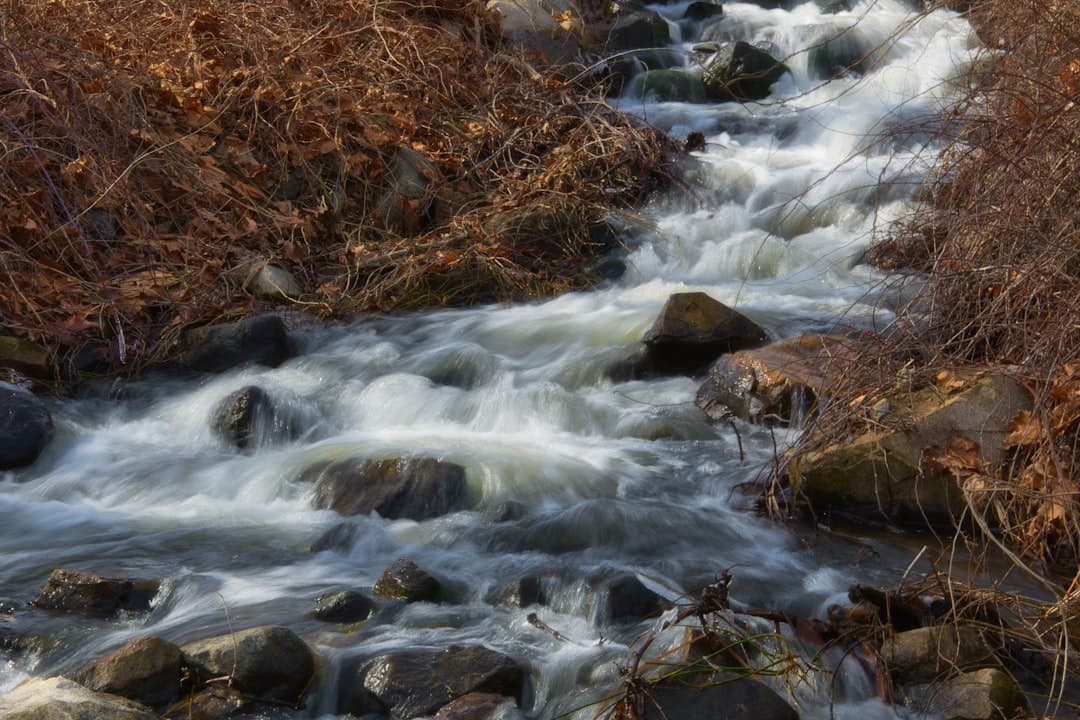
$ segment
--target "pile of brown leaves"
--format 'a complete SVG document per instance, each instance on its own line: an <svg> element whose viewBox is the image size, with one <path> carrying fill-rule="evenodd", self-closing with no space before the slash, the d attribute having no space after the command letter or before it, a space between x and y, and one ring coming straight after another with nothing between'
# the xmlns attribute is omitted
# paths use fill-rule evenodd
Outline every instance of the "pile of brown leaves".
<svg viewBox="0 0 1080 720"><path fill-rule="evenodd" d="M311 312L333 314L509 299L561 290L582 283L582 259L596 249L586 234L604 206L631 207L662 180L667 140L615 113L598 98L537 72L517 50L502 47L497 21L477 0L292 0L179 2L168 5L146 0L29 0L0 8L0 324L66 355L92 343L100 359L130 367L153 355L162 338L191 323L256 311L260 306L242 287L252 260L280 263L300 278L308 293L292 300ZM436 167L438 201L431 223L405 231L384 226L375 210L401 148L418 152ZM491 219L522 207L567 219L556 252L492 234Z"/></svg>

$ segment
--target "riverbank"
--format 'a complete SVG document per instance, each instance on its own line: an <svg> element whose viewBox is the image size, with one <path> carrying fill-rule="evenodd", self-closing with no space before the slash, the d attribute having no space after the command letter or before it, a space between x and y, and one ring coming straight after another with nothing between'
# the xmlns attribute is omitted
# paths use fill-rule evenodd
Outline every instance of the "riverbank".
<svg viewBox="0 0 1080 720"><path fill-rule="evenodd" d="M5 272L0 323L20 362L55 382L78 372L123 373L166 355L173 339L187 327L278 309L297 310L324 320L366 313L525 299L588 286L599 278L596 258L618 246L618 233L605 222L606 210L633 208L668 180L666 163L674 147L663 135L608 108L600 85L575 84L542 64L544 58L502 38L498 16L477 2L346 4L327 1L301 6L281 1L242 8L224 2L165 10L134 1L108 5L32 2L5 7L0 93L4 161L0 175L0 264Z"/></svg>

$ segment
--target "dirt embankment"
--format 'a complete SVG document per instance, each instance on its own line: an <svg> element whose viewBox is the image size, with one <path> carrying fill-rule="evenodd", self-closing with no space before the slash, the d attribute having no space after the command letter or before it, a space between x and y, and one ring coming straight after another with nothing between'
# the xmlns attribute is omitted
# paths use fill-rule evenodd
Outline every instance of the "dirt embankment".
<svg viewBox="0 0 1080 720"><path fill-rule="evenodd" d="M41 1L7 4L0 14L0 247L2 334L28 339L50 350L59 367L71 358L113 370L135 367L161 353L168 339L186 326L260 311L279 287L274 303L325 316L528 297L582 286L589 281L588 261L613 241L601 223L603 209L632 207L665 179L666 138L609 110L600 91L562 81L501 40L498 17L473 0L361 2L208 2L170 6L138 0L110 3ZM259 274L269 262L293 276Z"/></svg>

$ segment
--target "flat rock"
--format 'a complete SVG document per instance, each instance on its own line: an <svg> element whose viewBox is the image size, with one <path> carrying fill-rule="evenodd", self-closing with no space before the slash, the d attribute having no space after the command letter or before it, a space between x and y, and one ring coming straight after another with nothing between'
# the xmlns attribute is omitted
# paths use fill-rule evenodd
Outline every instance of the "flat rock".
<svg viewBox="0 0 1080 720"><path fill-rule="evenodd" d="M158 720L158 714L146 706L118 696L95 692L71 680L59 677L44 679L36 678L25 681L6 694L0 696L0 717L4 720L129 720Z"/></svg>
<svg viewBox="0 0 1080 720"><path fill-rule="evenodd" d="M255 364L275 367L291 357L292 352L284 322L278 315L262 315L222 324L195 328L184 333L176 363L182 368L198 372L217 373L245 364Z"/></svg>
<svg viewBox="0 0 1080 720"><path fill-rule="evenodd" d="M52 418L44 402L27 392L0 387L0 470L7 470L29 465L36 460L52 436L53 426Z"/></svg>
<svg viewBox="0 0 1080 720"><path fill-rule="evenodd" d="M901 694L909 708L917 712L947 720L1009 720L1013 718L1030 716L1031 709L1024 694L1014 680L1006 673L999 669L988 668L960 674L949 680L912 686L903 689Z"/></svg>
<svg viewBox="0 0 1080 720"><path fill-rule="evenodd" d="M797 457L789 465L789 478L794 492L804 494L819 512L835 512L858 522L885 520L951 528L965 503L954 476L926 464L927 457L950 447L992 468L1004 460L1003 442L1017 413L1032 408L1032 396L1022 385L1005 375L971 373L957 375L944 387L936 385L911 392L899 391L878 402L882 409L876 428L855 437Z"/></svg>
<svg viewBox="0 0 1080 720"><path fill-rule="evenodd" d="M234 687L248 695L295 704L303 697L312 681L315 670L315 656L307 644L288 628L273 626L263 626L190 643L181 647L186 662L200 670L206 677L230 676Z"/></svg>
<svg viewBox="0 0 1080 720"><path fill-rule="evenodd" d="M352 459L316 465L306 470L300 477L300 481L315 481L313 505L320 509L332 509L346 516L376 512L384 518L423 520L439 516L458 508L466 494L465 469L459 465L430 458L401 458L380 460Z"/></svg>
<svg viewBox="0 0 1080 720"><path fill-rule="evenodd" d="M367 695L388 711L395 720L410 720L417 717L429 716L458 698L477 692L495 693L520 701L527 674L514 660L502 654L481 646L454 646L438 651L405 651L376 657L365 671L362 687Z"/></svg>
<svg viewBox="0 0 1080 720"><path fill-rule="evenodd" d="M149 610L151 601L159 589L159 582L150 580L119 579L107 578L76 570L56 569L51 574L39 595L32 603L38 608L98 616L110 616L121 610L140 611Z"/></svg>
<svg viewBox="0 0 1080 720"><path fill-rule="evenodd" d="M887 638L881 645L880 655L893 678L898 682L914 682L927 681L942 677L957 670L970 670L999 665L993 651L975 627L950 625L916 628Z"/></svg>
<svg viewBox="0 0 1080 720"><path fill-rule="evenodd" d="M172 643L154 636L133 639L108 656L92 663L78 672L75 677L77 681L91 690L122 696L150 706L164 705L176 701L180 692L182 658L180 648Z"/></svg>
<svg viewBox="0 0 1080 720"><path fill-rule="evenodd" d="M722 355L710 366L705 380L698 389L695 402L710 419L717 420L729 414L749 421L773 420L785 424L799 420L811 411L819 398L838 380L848 363L853 362L856 351L854 341L841 337L808 335L772 343L763 347Z"/></svg>
<svg viewBox="0 0 1080 720"><path fill-rule="evenodd" d="M646 348L646 357L652 371L657 374L695 374L702 371L720 355L760 345L768 338L765 331L745 316L701 292L675 293L670 296L653 325L643 338Z"/></svg>

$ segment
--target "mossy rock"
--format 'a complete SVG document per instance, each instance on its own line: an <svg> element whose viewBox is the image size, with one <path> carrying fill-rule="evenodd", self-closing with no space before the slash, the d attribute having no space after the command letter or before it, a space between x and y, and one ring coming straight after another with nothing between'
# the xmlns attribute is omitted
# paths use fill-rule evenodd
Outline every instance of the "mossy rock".
<svg viewBox="0 0 1080 720"><path fill-rule="evenodd" d="M687 71L681 70L652 70L639 73L631 84L634 94L650 99L667 102L703 103L708 100L703 82L700 78Z"/></svg>

